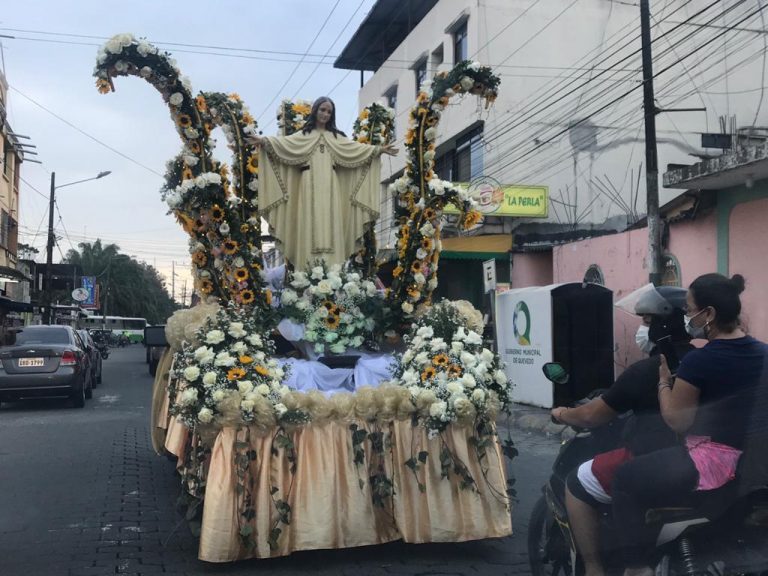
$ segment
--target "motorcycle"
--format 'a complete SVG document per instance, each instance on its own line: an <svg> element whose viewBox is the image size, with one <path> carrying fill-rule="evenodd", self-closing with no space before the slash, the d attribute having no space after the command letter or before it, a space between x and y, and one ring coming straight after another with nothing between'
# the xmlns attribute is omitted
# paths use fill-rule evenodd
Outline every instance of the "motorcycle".
<svg viewBox="0 0 768 576"><path fill-rule="evenodd" d="M685 575L765 574L768 569L768 485L754 489L743 495L736 496L738 485L736 480L714 494L699 493L694 505L647 510L646 523L658 527L656 576ZM571 471L598 454L619 447L622 442L622 431L632 414L624 414L608 424L589 430L570 427L576 432L572 438L563 442L541 497L534 506L529 523L528 540L529 563L533 576L557 575L578 576L584 572L571 532L565 501L566 478ZM624 569L620 547L616 540L610 510L602 511L600 531L604 563L608 574L622 574ZM568 380L562 367L554 362L544 365L544 374L556 385ZM583 403L601 394L603 390L597 390L578 403Z"/></svg>

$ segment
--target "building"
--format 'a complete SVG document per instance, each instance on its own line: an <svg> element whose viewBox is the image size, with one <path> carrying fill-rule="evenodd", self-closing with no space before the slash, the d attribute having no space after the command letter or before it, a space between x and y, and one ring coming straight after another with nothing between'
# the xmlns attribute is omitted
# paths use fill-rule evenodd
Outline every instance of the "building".
<svg viewBox="0 0 768 576"><path fill-rule="evenodd" d="M29 274L19 269L17 257L18 247L19 187L21 163L24 159L24 151L18 135L14 133L7 119L8 84L2 71L0 71L0 169L2 175L0 179L0 329L25 323L24 315L32 312L29 298L23 299L24 289L28 292Z"/></svg>
<svg viewBox="0 0 768 576"><path fill-rule="evenodd" d="M447 228L440 268L441 286L460 280L464 288L455 288L475 301L481 282L481 260L496 258L498 279L517 287L550 283L554 278L555 246L566 238L597 236L630 229L643 220L645 208L643 115L638 6L609 0L409 0L378 0L335 62L337 68L361 71L360 108L374 101L386 103L397 112L396 133L401 139L419 87L431 81L434 74L466 58L490 65L501 78L500 95L494 106L486 111L474 96L455 100L443 114L438 130L437 172L443 179L468 183L489 181L503 185L542 185L549 189L549 209L546 219L488 217L480 229L452 237ZM685 164L723 152L702 148L701 133L718 130L734 137L730 147L754 135L768 109L760 106L760 57L765 51L760 35L741 33L738 27L759 26L761 15L741 5L718 6L697 0L654 9L652 24L656 97L659 107L694 109L686 112L660 114L657 119L660 164ZM395 245L392 198L383 193L377 236L383 254ZM402 155L382 162L382 189L405 169ZM671 188L661 191L662 204L672 201L681 191Z"/></svg>

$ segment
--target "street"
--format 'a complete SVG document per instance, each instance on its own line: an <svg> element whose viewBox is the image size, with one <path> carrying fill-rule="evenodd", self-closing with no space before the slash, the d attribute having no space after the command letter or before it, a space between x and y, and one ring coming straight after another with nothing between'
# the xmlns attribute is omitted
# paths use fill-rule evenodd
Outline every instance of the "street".
<svg viewBox="0 0 768 576"><path fill-rule="evenodd" d="M519 499L513 510L514 536L505 539L455 544L410 545L399 543L354 549L306 552L283 558L214 565L197 561L197 541L174 508L180 487L172 462L152 452L149 435L149 417L152 381L145 364L143 346L114 349L104 364L104 379L83 410L57 399L4 404L0 408L0 550L0 576L97 576L109 574L153 575L242 574L261 573L287 575L304 573L364 575L393 574L463 575L468 574L501 575L529 573L526 548L527 520L559 445L556 439L512 431L521 455L512 463Z"/></svg>

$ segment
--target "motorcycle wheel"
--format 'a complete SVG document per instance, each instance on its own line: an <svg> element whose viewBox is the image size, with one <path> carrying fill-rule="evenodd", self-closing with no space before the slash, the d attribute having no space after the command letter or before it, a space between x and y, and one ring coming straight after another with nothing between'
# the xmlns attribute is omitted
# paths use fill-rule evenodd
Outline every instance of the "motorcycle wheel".
<svg viewBox="0 0 768 576"><path fill-rule="evenodd" d="M569 576L571 572L571 565L569 548L565 542L561 531L552 517L543 495L536 503L531 514L528 530L528 555L532 576ZM556 550L563 551L554 558L550 558L550 552Z"/></svg>

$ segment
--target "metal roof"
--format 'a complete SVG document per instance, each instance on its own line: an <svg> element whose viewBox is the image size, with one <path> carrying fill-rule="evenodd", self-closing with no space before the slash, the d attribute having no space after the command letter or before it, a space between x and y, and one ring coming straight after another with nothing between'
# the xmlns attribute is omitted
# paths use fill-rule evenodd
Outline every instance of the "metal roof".
<svg viewBox="0 0 768 576"><path fill-rule="evenodd" d="M380 67L433 7L437 4L437 0L378 0L367 15L334 63L335 68L351 70L364 70L375 71Z"/></svg>

